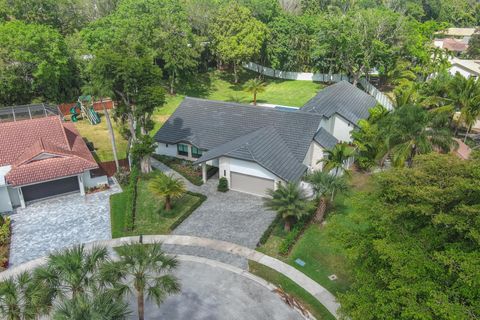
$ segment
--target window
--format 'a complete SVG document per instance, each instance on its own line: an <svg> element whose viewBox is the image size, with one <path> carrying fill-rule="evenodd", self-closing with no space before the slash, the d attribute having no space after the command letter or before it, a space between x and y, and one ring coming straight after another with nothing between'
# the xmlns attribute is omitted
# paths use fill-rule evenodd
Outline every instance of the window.
<svg viewBox="0 0 480 320"><path fill-rule="evenodd" d="M192 146L192 157L195 158L200 158L202 155L202 151L196 147Z"/></svg>
<svg viewBox="0 0 480 320"><path fill-rule="evenodd" d="M188 156L188 145L184 144L178 144L177 147L177 151L178 155L184 156Z"/></svg>

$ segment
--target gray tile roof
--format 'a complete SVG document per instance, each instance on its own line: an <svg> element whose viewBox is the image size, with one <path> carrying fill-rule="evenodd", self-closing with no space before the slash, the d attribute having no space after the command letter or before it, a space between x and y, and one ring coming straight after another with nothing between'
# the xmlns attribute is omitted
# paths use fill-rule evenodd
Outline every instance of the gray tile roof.
<svg viewBox="0 0 480 320"><path fill-rule="evenodd" d="M369 114L368 110L374 107L377 103L374 97L346 81L341 81L322 90L314 97L305 104L301 109L302 111L316 113L329 118L336 113L340 115L352 123L357 124L360 119L368 118Z"/></svg>
<svg viewBox="0 0 480 320"><path fill-rule="evenodd" d="M325 129L321 128L314 137L314 140L323 147L327 149L332 149L338 142L338 140Z"/></svg>
<svg viewBox="0 0 480 320"><path fill-rule="evenodd" d="M155 135L155 141L174 144L181 142L187 142L201 149L210 151L205 156L222 155L226 153L232 157L258 162L262 166L283 178L289 180L294 180L301 176L306 168L302 163L319 126L322 116L300 111L294 112L287 112L270 108L194 98L187 97Z"/></svg>
<svg viewBox="0 0 480 320"><path fill-rule="evenodd" d="M196 163L200 163L217 158L220 156L226 156L245 160L254 161L281 178L288 181L296 181L303 175L307 167L297 160L290 151L276 129L272 126L268 126L236 139L211 150L205 153Z"/></svg>

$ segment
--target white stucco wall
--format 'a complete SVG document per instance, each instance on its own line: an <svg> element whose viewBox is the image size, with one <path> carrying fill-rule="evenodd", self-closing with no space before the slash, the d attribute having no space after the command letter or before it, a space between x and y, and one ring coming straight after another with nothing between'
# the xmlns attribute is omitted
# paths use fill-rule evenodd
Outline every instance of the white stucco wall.
<svg viewBox="0 0 480 320"><path fill-rule="evenodd" d="M86 171L83 175L83 179L84 187L87 188L91 188L107 184L108 186L108 178L106 175L98 177L92 178L90 175L90 171Z"/></svg>
<svg viewBox="0 0 480 320"><path fill-rule="evenodd" d="M0 213L4 213L12 211L13 207L11 202L9 193L6 186L1 186L0 189Z"/></svg>
<svg viewBox="0 0 480 320"><path fill-rule="evenodd" d="M333 131L331 131L332 135L340 141L345 142L349 142L352 140L351 137L351 132L354 128L354 125L352 124L342 117L336 114L335 115L331 117L335 119L334 120Z"/></svg>
<svg viewBox="0 0 480 320"><path fill-rule="evenodd" d="M13 207L21 206L21 203L19 195L19 188L13 188L9 187L8 190L12 204Z"/></svg>
<svg viewBox="0 0 480 320"><path fill-rule="evenodd" d="M471 76L478 76L477 74L472 71L469 70L461 67L462 66L456 65L452 65L449 71L452 75L454 75L458 72L459 73L466 78L468 78Z"/></svg>
<svg viewBox="0 0 480 320"><path fill-rule="evenodd" d="M323 163L318 161L324 158L324 148L317 143L316 142L312 142L309 148L309 152L307 154L304 164L308 166L310 170L310 171L321 170L323 167Z"/></svg>
<svg viewBox="0 0 480 320"><path fill-rule="evenodd" d="M225 157L221 157L219 160L219 177L223 177L227 178L230 188L230 172L235 172L244 174L273 180L275 181L275 186L279 182L284 182L283 180L266 169L254 162L248 161Z"/></svg>
<svg viewBox="0 0 480 320"><path fill-rule="evenodd" d="M177 145L175 144L171 144L157 143L157 147L156 148L155 153L161 155L165 155L175 157L177 156Z"/></svg>

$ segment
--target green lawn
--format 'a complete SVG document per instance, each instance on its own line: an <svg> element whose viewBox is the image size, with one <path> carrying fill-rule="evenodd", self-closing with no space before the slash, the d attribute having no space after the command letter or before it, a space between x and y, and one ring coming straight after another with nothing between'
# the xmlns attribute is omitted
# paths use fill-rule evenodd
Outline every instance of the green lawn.
<svg viewBox="0 0 480 320"><path fill-rule="evenodd" d="M192 83L184 85L178 89L177 95L174 96L168 95L165 106L156 110L153 118L155 122L155 127L151 134L154 134L175 110L181 102L185 96L196 97L215 100L244 103L248 104L253 101L253 97L250 93L243 91L243 85L247 80L258 76L254 73L249 71L242 72L238 85L234 83L233 77L230 73L218 71L214 71L196 76ZM308 81L283 80L277 79L265 78L266 86L265 92L259 93L257 99L259 103L266 103L301 107L326 85Z"/></svg>
<svg viewBox="0 0 480 320"><path fill-rule="evenodd" d="M253 273L280 288L292 296L311 312L314 317L318 320L326 320L335 319L333 315L314 297L287 277L270 268L253 261L249 261L249 270Z"/></svg>
<svg viewBox="0 0 480 320"><path fill-rule="evenodd" d="M107 124L103 112L98 112L101 119L100 124L92 125L85 119L80 119L75 125L81 136L94 144L97 161L101 162L114 160L112 148ZM119 159L122 159L126 158L127 141L122 137L119 131L119 125L115 123L112 118L112 124L114 129L117 151Z"/></svg>
<svg viewBox="0 0 480 320"><path fill-rule="evenodd" d="M183 215L189 211L202 200L200 197L187 193L182 198L178 199L173 202L173 208L170 212L166 212L163 207L164 203L161 198L151 193L148 189L148 184L151 179L161 172L155 171L147 175L142 175L138 183L137 207L135 221L135 226L133 231L125 231L124 226L126 197L126 193L115 194L111 196L111 212L112 238L136 235L161 234L169 234L171 226Z"/></svg>

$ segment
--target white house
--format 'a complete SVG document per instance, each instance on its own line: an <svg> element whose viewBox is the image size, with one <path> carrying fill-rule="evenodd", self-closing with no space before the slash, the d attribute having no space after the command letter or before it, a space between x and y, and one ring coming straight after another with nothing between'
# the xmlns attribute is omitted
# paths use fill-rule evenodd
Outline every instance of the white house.
<svg viewBox="0 0 480 320"><path fill-rule="evenodd" d="M466 78L472 77L477 78L480 74L480 60L471 60L459 59L454 57L449 60L451 64L449 71L452 75L454 75L458 72Z"/></svg>
<svg viewBox="0 0 480 320"><path fill-rule="evenodd" d="M370 108L378 104L374 98L346 81L342 81L322 90L299 110L295 111L192 98L186 98L169 119L154 136L157 143L156 153L191 160L202 165L204 181L206 178L206 163L219 168L219 176L227 178L230 189L261 196L265 195L267 189L274 189L278 183L289 181L299 181L308 170L321 169L324 150L333 148L339 141L351 142L350 134L360 119L368 117Z"/></svg>

